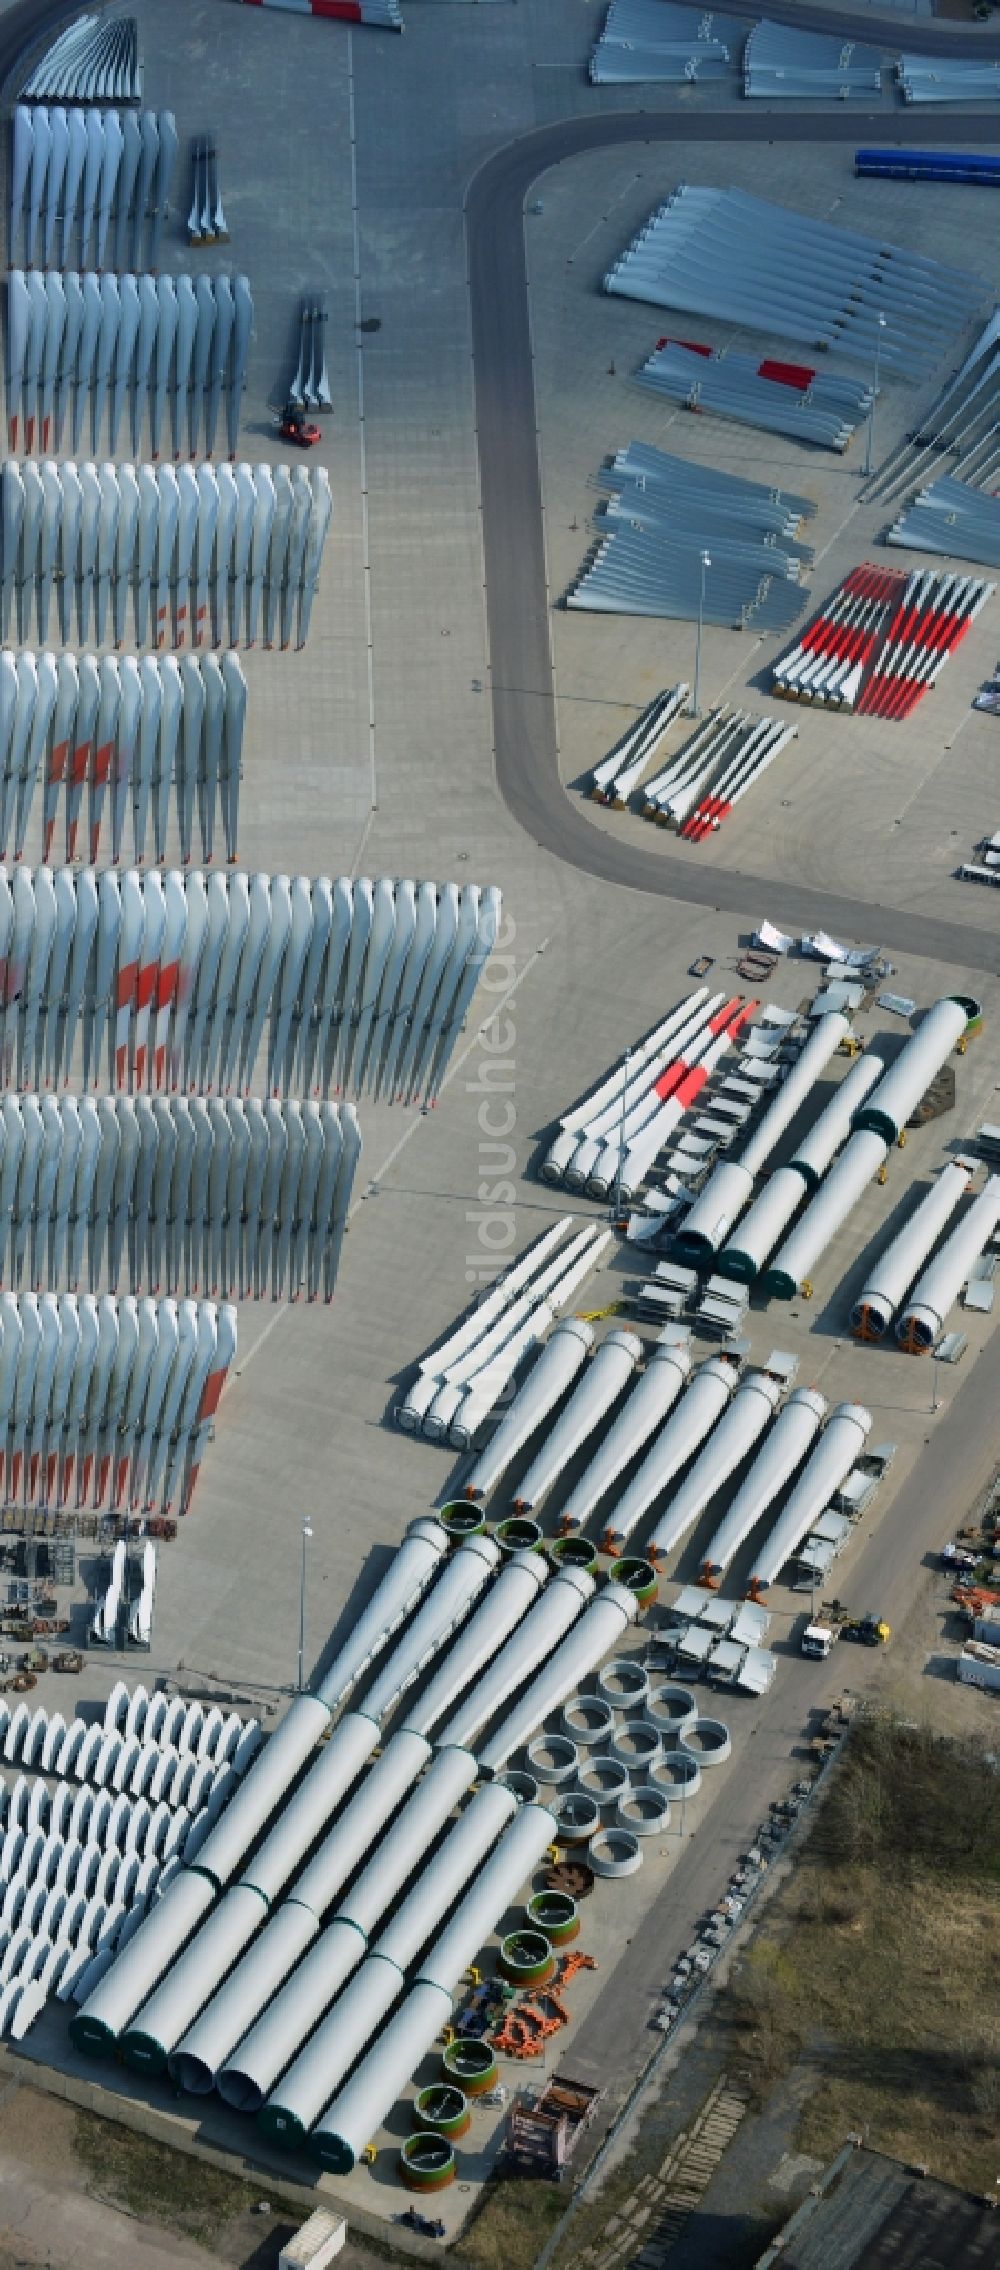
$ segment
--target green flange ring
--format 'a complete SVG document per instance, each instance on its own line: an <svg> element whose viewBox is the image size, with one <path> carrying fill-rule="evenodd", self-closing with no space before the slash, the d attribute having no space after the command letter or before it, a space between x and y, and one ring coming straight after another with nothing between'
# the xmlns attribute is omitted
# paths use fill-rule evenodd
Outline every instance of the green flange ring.
<svg viewBox="0 0 1000 2270"><path fill-rule="evenodd" d="M518 1986L537 1986L546 1984L553 1975L556 1968L548 1938L540 1930L527 1928L510 1933L501 1943L499 1965L501 1973Z"/></svg>
<svg viewBox="0 0 1000 2270"><path fill-rule="evenodd" d="M530 1898L525 1911L529 1925L534 1930L542 1933L552 1946L563 1946L577 1937L582 1926L575 1901L568 1894L555 1890L543 1890Z"/></svg>
<svg viewBox="0 0 1000 2270"><path fill-rule="evenodd" d="M456 2162L451 2146L444 2137L423 2130L409 2136L402 2148L399 2160L399 2172L404 2186L414 2192L425 2193L441 2190L453 2182L456 2175Z"/></svg>
<svg viewBox="0 0 1000 2270"><path fill-rule="evenodd" d="M460 2088L466 2098L473 2098L486 2093L497 2085L498 2069L495 2057L488 2043L477 2038L459 2036L446 2046L442 2058L442 2070L447 2081Z"/></svg>
<svg viewBox="0 0 1000 2270"><path fill-rule="evenodd" d="M436 1516L453 1542L461 1542L485 1529L485 1516L477 1505L466 1500L448 1501L436 1511Z"/></svg>
<svg viewBox="0 0 1000 2270"><path fill-rule="evenodd" d="M433 2133L454 2141L464 2135L471 2125L471 2118L463 2091L450 2083L432 2083L420 2091L413 2107L413 2127L416 2132Z"/></svg>
<svg viewBox="0 0 1000 2270"><path fill-rule="evenodd" d="M648 1560L628 1557L615 1562L612 1571L612 1579L622 1584L632 1593L642 1607L649 1604L657 1597L658 1579L656 1570Z"/></svg>
<svg viewBox="0 0 1000 2270"><path fill-rule="evenodd" d="M543 1542L541 1527L527 1516L512 1516L499 1523L494 1530L495 1541L506 1554L524 1550L537 1550Z"/></svg>
<svg viewBox="0 0 1000 2270"><path fill-rule="evenodd" d="M549 1558L559 1569L568 1567L590 1572L597 1566L597 1550L590 1540L578 1535L569 1535L556 1539L548 1548Z"/></svg>

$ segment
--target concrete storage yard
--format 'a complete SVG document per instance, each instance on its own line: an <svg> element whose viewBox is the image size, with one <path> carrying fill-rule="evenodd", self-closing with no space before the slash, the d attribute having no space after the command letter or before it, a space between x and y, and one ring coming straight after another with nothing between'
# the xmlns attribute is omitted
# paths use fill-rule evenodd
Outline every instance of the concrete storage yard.
<svg viewBox="0 0 1000 2270"><path fill-rule="evenodd" d="M939 1167L997 1115L1000 961L991 896L954 879L973 844L1000 826L993 788L997 720L970 707L1000 658L1000 594L989 602L937 684L904 725L793 706L772 697L768 670L854 565L947 566L882 546L886 508L859 502L863 429L843 458L667 406L630 377L664 332L783 355L788 343L601 294L601 275L678 181L733 186L973 271L984 280L982 316L947 351L954 369L1000 294L1000 253L984 190L853 178L854 144L904 134L986 148L1000 139L992 113L904 112L887 88L879 110L742 104L737 81L678 89L590 86L585 66L604 11L534 0L512 9L407 7L405 38L212 0L135 1L148 103L175 111L182 148L162 264L179 273L246 271L256 308L238 455L289 464L273 422L296 360L301 299L323 297L334 411L310 462L328 470L335 507L306 648L243 653L248 692L238 844L245 873L432 877L503 889L503 928L433 1111L359 1099L363 1149L334 1303L239 1303L237 1351L189 1516L159 1552L151 1653L91 1652L78 1679L42 1674L28 1705L96 1720L119 1678L237 1703L273 1732L298 1681L320 1686L414 1520L462 1493L472 1461L393 1424L419 1358L450 1333L471 1298L561 1214L600 1224L608 1208L537 1176L558 1119L691 990L694 957L714 956L708 986L795 1011L823 984L822 962L790 954L762 987L734 967L760 922L883 948L894 969L883 985L926 1009L946 994L981 1002L984 1026L955 1057L955 1106L889 1151L885 1185L872 1181L812 1273L812 1296L750 1307L748 1368L788 1350L801 1387L865 1406L896 1459L828 1582L853 1610L887 1617L912 1687L927 1629L905 1640L928 1560L965 1519L996 1464L992 1423L1000 1366L992 1316L952 1311L970 1346L957 1368L854 1342L848 1319L869 1267ZM632 438L815 500L809 607L781 640L706 627L701 652L701 708L726 700L795 724L799 734L716 836L698 845L584 799L591 769L658 689L694 676L695 624L573 614L557 606L587 552L600 462ZM763 1699L696 1688L701 1713L730 1727L733 1752L663 1837L647 1838L639 1874L594 1886L580 1942L601 1966L572 1979L570 2028L533 2064L501 2064L508 2088L556 2068L605 2089L604 2121L650 2052L652 2019L673 1966L768 1811L803 1769L796 1749L840 1690L891 1693L898 1659L849 1648L815 1664L797 1652L805 1596L776 1583L767 1592L777 1676ZM377 2131L374 2166L321 2176L304 2152L283 2156L247 2117L69 2046L67 2006L51 1998L16 2053L170 2133L342 2198L353 2217L389 2217L407 2206L396 2164L410 2121L408 2096ZM467 187L492 154L538 131L540 156L524 222L549 611L535 607L530 402L518 388L517 212L503 235L504 188ZM189 140L214 134L231 244L197 252L185 244ZM701 1565L724 1495L663 1563L658 1602L614 1650L640 1654ZM459 2182L433 2202L454 2236L493 2161L504 2113L483 2107L457 2148ZM616 1236L568 1306L593 1317L624 1301L656 1263ZM875 416L876 467L940 391L944 369L924 388L887 379ZM873 1001L852 1018L863 1047L894 1056L911 1028ZM506 1517L541 1436L515 1462L487 1504L490 1523ZM747 1544L726 1573L725 1594L739 1599L754 1568ZM550 1539L581 1453L539 1515ZM513 592L500 569L523 534L524 588ZM634 141L600 148L599 122L626 118ZM99 1590L98 1545L79 1541L80 1577ZM811 1099L818 1110L848 1068L834 1056ZM78 1582L69 1637L83 1643L88 1610ZM956 1698L976 1723L996 1708L989 1694ZM25 862L41 860L40 803L27 834ZM417 2084L438 2078L439 2053L419 2052ZM522 1921L523 1887L497 1920L501 1932ZM30 19L8 10L12 62ZM300 1552L308 1572L299 1628Z"/></svg>

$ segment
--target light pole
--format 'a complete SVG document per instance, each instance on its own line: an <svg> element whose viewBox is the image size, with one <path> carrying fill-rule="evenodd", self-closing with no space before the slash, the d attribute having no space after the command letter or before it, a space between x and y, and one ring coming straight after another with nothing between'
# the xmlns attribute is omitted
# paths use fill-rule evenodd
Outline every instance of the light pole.
<svg viewBox="0 0 1000 2270"><path fill-rule="evenodd" d="M620 1117L618 1155L612 1220L620 1217L622 1182L626 1152L625 1133L627 1103L631 1058L631 1049L627 1048L625 1054L621 1112Z"/></svg>
<svg viewBox="0 0 1000 2270"><path fill-rule="evenodd" d="M701 568L697 625L694 682L691 714L696 718L700 715L699 703L701 651L706 580L706 574L712 563L709 551L703 550L700 557Z"/></svg>
<svg viewBox="0 0 1000 2270"><path fill-rule="evenodd" d="M305 1627L306 1615L307 1544L314 1534L308 1517L304 1517L301 1526L301 1561L300 1584L298 1660L297 1691L302 1694L304 1683Z"/></svg>
<svg viewBox="0 0 1000 2270"><path fill-rule="evenodd" d="M874 360L873 390L866 431L866 449L864 469L864 477L868 479L872 470L872 451L876 402L879 390L880 362L882 335L887 323L887 319L884 313L880 312L877 321L878 327L876 332Z"/></svg>
<svg viewBox="0 0 1000 2270"><path fill-rule="evenodd" d="M939 1380L938 1364L939 1360L936 1350L932 1350L931 1355L933 1388L932 1413L936 1413L939 1406L938 1384Z"/></svg>

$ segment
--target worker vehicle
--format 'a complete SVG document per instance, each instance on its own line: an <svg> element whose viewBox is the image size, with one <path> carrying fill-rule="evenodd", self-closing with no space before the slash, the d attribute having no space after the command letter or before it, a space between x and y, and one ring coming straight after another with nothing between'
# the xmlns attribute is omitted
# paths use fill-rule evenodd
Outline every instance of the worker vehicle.
<svg viewBox="0 0 1000 2270"><path fill-rule="evenodd" d="M289 404L284 410L279 421L279 437L305 449L315 446L321 440L321 430L319 426L306 421L302 412Z"/></svg>
<svg viewBox="0 0 1000 2270"><path fill-rule="evenodd" d="M860 1617L852 1617L843 1612L838 1601L823 1605L819 1619L808 1624L803 1632L800 1645L802 1654L813 1659L826 1659L839 1638L845 1637L870 1647L886 1646L891 1638L891 1628L885 1620L870 1612Z"/></svg>

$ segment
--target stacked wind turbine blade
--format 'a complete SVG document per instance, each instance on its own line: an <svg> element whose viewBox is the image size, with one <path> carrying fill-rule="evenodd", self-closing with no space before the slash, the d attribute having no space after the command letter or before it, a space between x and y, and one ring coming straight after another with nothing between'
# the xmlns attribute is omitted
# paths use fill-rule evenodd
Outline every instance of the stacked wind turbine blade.
<svg viewBox="0 0 1000 2270"><path fill-rule="evenodd" d="M922 570L907 575L866 564L846 578L795 647L773 667L773 689L785 698L903 721L933 684L996 587L975 577ZM904 515L889 539L916 549L961 550L943 510L931 522L943 539L934 547L902 533L912 516ZM999 526L996 565L1000 567L1000 510L993 506Z"/></svg>
<svg viewBox="0 0 1000 2270"><path fill-rule="evenodd" d="M676 826L683 837L698 842L717 831L734 806L770 766L797 730L768 718L725 707L713 712L661 775L649 783L643 793L644 817Z"/></svg>
<svg viewBox="0 0 1000 2270"><path fill-rule="evenodd" d="M193 175L192 202L187 223L188 243L194 246L230 241L218 184L217 154L214 145L207 143L195 143L192 150L192 167Z"/></svg>
<svg viewBox="0 0 1000 2270"><path fill-rule="evenodd" d="M213 873L149 873L17 867L11 881L0 867L0 1077L5 1085L27 1086L63 1083L82 1043L82 1088L100 1087L105 1056L109 1086L142 1094L149 1089L248 1094L259 1058L271 1094L328 1095L333 1089L433 1104L498 928L502 899L494 887L424 883Z"/></svg>
<svg viewBox="0 0 1000 2270"><path fill-rule="evenodd" d="M363 24L402 31L403 27L397 0L247 0L247 4L275 8L284 12Z"/></svg>
<svg viewBox="0 0 1000 2270"><path fill-rule="evenodd" d="M592 799L622 809L653 759L670 725L686 705L690 690L685 682L658 694L623 735L609 754L593 769L591 793Z"/></svg>
<svg viewBox="0 0 1000 2270"><path fill-rule="evenodd" d="M20 93L20 101L48 103L140 103L142 95L142 70L139 53L137 20L133 17L111 17L102 22L97 16L83 15L62 33L35 66Z"/></svg>
<svg viewBox="0 0 1000 2270"><path fill-rule="evenodd" d="M881 95L881 51L835 35L822 34L765 20L753 26L747 38L743 57L744 93L747 97L840 100L866 99Z"/></svg>
<svg viewBox="0 0 1000 2270"><path fill-rule="evenodd" d="M702 986L676 1009L648 1039L618 1066L592 1097L561 1121L561 1132L547 1152L541 1168L543 1179L605 1199L620 1183L631 1196L642 1177L637 1164L642 1157L646 1173L687 1110L696 1101L721 1054L732 1044L752 1011L740 996L727 1001L721 993L710 998Z"/></svg>
<svg viewBox="0 0 1000 2270"><path fill-rule="evenodd" d="M800 569L813 555L794 535L802 519L816 511L810 499L790 495L671 456L648 445L632 442L601 471L601 483L614 492L595 520L603 535L565 599L567 608L695 620L737 628L752 623L759 631L787 629L809 596L799 582Z"/></svg>
<svg viewBox="0 0 1000 2270"><path fill-rule="evenodd" d="M653 214L604 279L605 291L651 304L706 315L837 352L869 367L878 342L883 368L916 381L932 374L951 340L983 302L987 291L980 279L930 259L789 210L739 191L681 185Z"/></svg>
<svg viewBox="0 0 1000 2270"><path fill-rule="evenodd" d="M848 710L857 708L865 678L870 672L906 583L900 573L867 564L849 573L794 647L773 666L772 690L787 699Z"/></svg>
<svg viewBox="0 0 1000 2270"><path fill-rule="evenodd" d="M15 112L10 231L11 252L17 251L23 228L26 266L34 265L39 227L43 230L45 264L49 266L56 241L64 267L75 252L81 269L92 252L97 268L107 266L112 214L116 216L115 238L120 246L130 237L132 265L139 268L147 251L150 267L158 266L157 254L176 161L177 135L173 113L145 111L122 116L117 109L77 111L21 104Z"/></svg>
<svg viewBox="0 0 1000 2270"><path fill-rule="evenodd" d="M611 0L604 27L590 62L590 78L594 84L625 84L646 81L665 83L721 80L728 76L729 62L743 31L736 20L694 8L673 4L673 0Z"/></svg>
<svg viewBox="0 0 1000 2270"><path fill-rule="evenodd" d="M871 410L871 386L858 380L824 374L806 366L759 360L751 355L668 339L661 342L637 375L637 383L700 414L707 413L843 453L854 432Z"/></svg>
<svg viewBox="0 0 1000 2270"><path fill-rule="evenodd" d="M971 577L916 571L908 577L897 608L887 628L885 642L864 685L857 706L859 714L878 715L902 722L936 681L947 662L997 587ZM996 563L1000 568L1000 529L999 525Z"/></svg>
<svg viewBox="0 0 1000 2270"><path fill-rule="evenodd" d="M912 491L918 481L927 481L943 460L952 459L951 472L972 488L990 488L1000 477L1000 310L994 310L965 360L929 410L922 415L918 432L906 436L862 491L865 499L894 500Z"/></svg>
<svg viewBox="0 0 1000 2270"><path fill-rule="evenodd" d="M59 1295L0 1294L0 1479L7 1502L151 1512L187 1511L200 1460L236 1349L236 1308L211 1302Z"/></svg>
<svg viewBox="0 0 1000 2270"><path fill-rule="evenodd" d="M986 101L1000 97L1000 63L981 57L955 58L904 53L897 62L897 77L905 103L961 103Z"/></svg>
<svg viewBox="0 0 1000 2270"><path fill-rule="evenodd" d="M113 453L125 404L129 399L133 445L138 438L148 395L151 453L159 455L165 406L169 393L174 419L174 457L183 453L195 457L203 428L205 453L211 455L218 407L224 398L228 420L239 413L253 304L247 278L203 275L177 280L127 273L102 279L93 270L79 274L13 270L9 276L7 382L9 447L16 452L20 434L29 453L36 443L44 455L60 445L63 422L72 398L72 447L79 447L89 395L91 443L96 450L109 414L108 442ZM238 331L232 320L236 293L248 308L248 323ZM70 336L70 313L80 293L83 320Z"/></svg>
<svg viewBox="0 0 1000 2270"><path fill-rule="evenodd" d="M263 608L265 643L305 644L332 510L329 477L323 468L272 469L265 465L200 469L106 464L47 463L41 469L9 459L0 470L0 636L8 633L16 595L19 635L26 636L34 600L40 638L47 637L55 561L60 565L59 616L64 641L72 637L74 603L81 642L87 641L92 605L101 636L105 609L110 606L117 646L123 642L130 598L136 645L169 645L202 644L210 624L215 644L255 644Z"/></svg>
<svg viewBox="0 0 1000 2270"><path fill-rule="evenodd" d="M332 406L325 345L325 333L328 317L327 308L307 302L301 312L298 359L295 372L285 398L294 409L329 410Z"/></svg>
<svg viewBox="0 0 1000 2270"><path fill-rule="evenodd" d="M420 1365L416 1380L395 1415L402 1430L437 1440L449 1439L455 1447L467 1449L529 1354L536 1348L594 1268L610 1241L611 1233L592 1223L575 1234L565 1246L561 1242L573 1219L568 1215L543 1234L497 1282L467 1318ZM572 1318L557 1328L545 1351L546 1374L550 1373L549 1350L563 1384L593 1338L590 1327ZM565 1334L573 1342L567 1353Z"/></svg>
<svg viewBox="0 0 1000 2270"><path fill-rule="evenodd" d="M166 856L168 816L172 797L185 865L191 858L193 828L199 828L202 859L212 862L217 821L229 863L235 862L247 689L237 654L166 659L23 652L0 651L0 857L23 855L26 831L39 787L43 805L43 857L50 861L61 802L65 813L65 859L75 859L85 790L90 862L97 862L103 838L117 865L128 815L131 819L132 854L139 865L145 859L151 820L153 858L161 863Z"/></svg>
<svg viewBox="0 0 1000 2270"><path fill-rule="evenodd" d="M132 1293L209 1294L214 1298L332 1299L361 1142L352 1104L212 1100L158 1099L154 1108L121 1096L103 1099L9 1094L0 1109L0 1275L16 1287L104 1282L114 1293L123 1277Z"/></svg>
<svg viewBox="0 0 1000 2270"><path fill-rule="evenodd" d="M983 493L947 475L921 491L888 532L888 542L908 549L961 557L989 567L1000 567L1000 503L994 495Z"/></svg>

